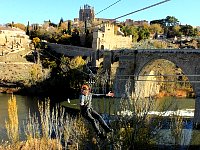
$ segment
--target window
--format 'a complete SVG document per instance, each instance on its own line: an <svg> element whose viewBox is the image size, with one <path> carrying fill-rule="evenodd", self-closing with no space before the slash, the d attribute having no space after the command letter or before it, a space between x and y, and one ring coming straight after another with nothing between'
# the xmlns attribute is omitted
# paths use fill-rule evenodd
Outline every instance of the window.
<svg viewBox="0 0 200 150"><path fill-rule="evenodd" d="M104 50L104 45L101 45L101 50Z"/></svg>

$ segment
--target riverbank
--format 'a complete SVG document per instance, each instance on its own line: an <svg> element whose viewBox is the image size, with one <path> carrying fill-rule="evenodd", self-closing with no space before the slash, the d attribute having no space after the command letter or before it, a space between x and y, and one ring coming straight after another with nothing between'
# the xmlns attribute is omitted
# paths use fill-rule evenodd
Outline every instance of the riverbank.
<svg viewBox="0 0 200 150"><path fill-rule="evenodd" d="M163 91L159 92L160 93L156 95L155 98L160 98L167 97L171 96L179 98L195 98L195 95L193 91L192 90L180 89L175 89L177 90L173 93L168 93L167 91Z"/></svg>
<svg viewBox="0 0 200 150"><path fill-rule="evenodd" d="M50 73L48 69L44 69L41 64L37 64L31 61L28 61L27 58L28 55L32 54L32 49L27 48L27 49L19 51L14 52L16 53L11 53L1 56L0 57L0 93L17 93L17 94L21 93L24 88L26 87L30 87L35 84L35 83L46 79Z"/></svg>

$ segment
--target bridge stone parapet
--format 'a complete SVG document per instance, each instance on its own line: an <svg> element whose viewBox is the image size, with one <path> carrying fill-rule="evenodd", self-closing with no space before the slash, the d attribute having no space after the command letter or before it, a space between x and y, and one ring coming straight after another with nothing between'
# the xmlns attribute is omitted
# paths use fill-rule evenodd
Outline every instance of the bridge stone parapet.
<svg viewBox="0 0 200 150"><path fill-rule="evenodd" d="M95 51L96 53L96 50L89 48L75 46L67 45L52 43L46 43L46 44L50 50L52 50L58 53L63 54L69 56L91 56Z"/></svg>

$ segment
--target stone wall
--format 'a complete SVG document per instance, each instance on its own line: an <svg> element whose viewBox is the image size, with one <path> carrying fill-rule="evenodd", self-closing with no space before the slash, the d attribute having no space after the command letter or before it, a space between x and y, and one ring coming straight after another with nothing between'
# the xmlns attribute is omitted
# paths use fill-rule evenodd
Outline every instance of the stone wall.
<svg viewBox="0 0 200 150"><path fill-rule="evenodd" d="M57 53L62 54L66 56L70 56L72 57L79 56L83 56L88 57L93 60L91 60L93 66L96 66L96 50L89 48L75 46L67 45L52 43L46 43L46 44L48 48L48 50L51 50L56 52Z"/></svg>

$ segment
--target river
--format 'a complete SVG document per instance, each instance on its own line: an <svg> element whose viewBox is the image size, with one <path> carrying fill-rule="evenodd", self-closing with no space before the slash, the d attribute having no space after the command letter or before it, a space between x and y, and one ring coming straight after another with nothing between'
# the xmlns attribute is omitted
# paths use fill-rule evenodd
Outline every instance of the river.
<svg viewBox="0 0 200 150"><path fill-rule="evenodd" d="M194 112L195 101L194 99L186 98L177 99L171 98L168 97L157 101L156 106L155 104L155 109L150 111L149 113L156 115L162 111L163 112L163 117L174 113L174 112L178 113L185 118L189 118L189 124L184 127L183 133L185 137L187 134L187 140L183 142L189 144L193 143L193 145L200 145L199 136L200 135L199 131L196 131L192 130L192 126L191 123L193 118ZM27 118L30 110L31 114L38 112L38 98L36 98L25 96L15 95L17 100L18 111L18 115L20 126L20 130L23 130L23 123ZM0 140L8 140L6 131L5 126L5 120L8 119L8 109L7 111L8 105L8 99L12 96L9 94L0 94ZM99 103L99 99L94 103L95 107L98 107L99 111L103 113L104 112L106 103L107 103L111 106L114 104L115 99L112 99L108 100L104 100ZM162 137L165 138L168 134L168 128L166 123L162 131L164 136ZM73 107L78 108L78 100L71 100L71 103L70 103ZM167 109L163 109L163 105L167 105L172 104L173 101L173 105L171 105L171 107ZM109 107L105 109L109 110L113 108ZM160 141L160 143L162 142L164 141Z"/></svg>
<svg viewBox="0 0 200 150"><path fill-rule="evenodd" d="M35 114L33 113L38 112L37 106L37 102L38 102L35 98L26 96L15 95L16 97L18 110L18 116L20 127L20 131L23 131L23 123L26 119L28 117L29 111L30 109L30 113ZM11 94L1 94L0 92L0 140L8 140L6 131L5 126L5 121L8 120L8 101L11 97Z"/></svg>

